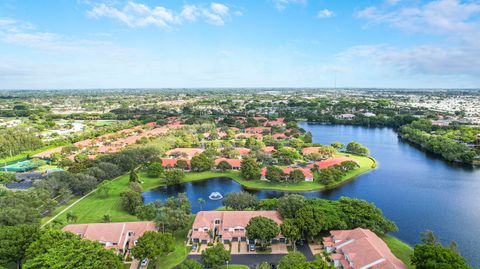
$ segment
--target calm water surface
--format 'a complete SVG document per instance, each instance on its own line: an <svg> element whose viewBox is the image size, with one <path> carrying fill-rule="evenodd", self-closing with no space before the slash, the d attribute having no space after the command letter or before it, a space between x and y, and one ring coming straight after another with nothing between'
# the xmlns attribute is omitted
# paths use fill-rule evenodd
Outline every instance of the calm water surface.
<svg viewBox="0 0 480 269"><path fill-rule="evenodd" d="M452 240L458 241L460 251L475 268L480 268L480 170L447 163L408 144L399 140L393 130L386 128L371 128L352 126L309 124L304 123L300 126L313 134L314 142L326 144L336 141L340 141L346 144L354 139L370 148L372 156L380 163L376 170L362 175L334 190L301 193L308 197L318 197L328 199L337 199L342 196L346 196L368 200L383 210L386 216L396 222L400 230L396 236L412 245L419 241L419 232L429 229L434 231L443 243L448 243ZM203 198L206 202L202 209L210 210L221 206L221 201L212 201L207 198L211 192L217 191L223 194L244 190L244 188L235 182L226 178L218 178L210 180L166 187L144 192L143 196L146 203L159 199L163 200L180 192L186 192L192 202L193 212L200 210L200 205L196 202L198 198ZM252 191L259 199L283 196L283 191Z"/></svg>

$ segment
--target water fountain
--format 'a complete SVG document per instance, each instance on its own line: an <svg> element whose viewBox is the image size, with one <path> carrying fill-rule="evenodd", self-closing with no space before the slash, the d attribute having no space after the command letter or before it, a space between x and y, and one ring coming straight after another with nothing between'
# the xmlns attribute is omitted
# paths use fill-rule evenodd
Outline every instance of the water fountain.
<svg viewBox="0 0 480 269"><path fill-rule="evenodd" d="M218 192L213 192L209 195L209 199L212 200L218 200L223 199L223 196Z"/></svg>

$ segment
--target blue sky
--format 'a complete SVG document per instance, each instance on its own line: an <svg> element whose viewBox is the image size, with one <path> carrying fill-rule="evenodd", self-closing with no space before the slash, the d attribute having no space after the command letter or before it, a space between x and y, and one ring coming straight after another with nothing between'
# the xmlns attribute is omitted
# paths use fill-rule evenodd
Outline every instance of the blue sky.
<svg viewBox="0 0 480 269"><path fill-rule="evenodd" d="M137 0L69 0L46 1L30 0L0 0L0 89L25 88L127 88L144 87L153 88L176 87L333 87L335 79L338 87L472 88L480 88L480 1L442 0L431 1L409 0L356 1L312 0L249 0L239 1L159 0L155 1Z"/></svg>

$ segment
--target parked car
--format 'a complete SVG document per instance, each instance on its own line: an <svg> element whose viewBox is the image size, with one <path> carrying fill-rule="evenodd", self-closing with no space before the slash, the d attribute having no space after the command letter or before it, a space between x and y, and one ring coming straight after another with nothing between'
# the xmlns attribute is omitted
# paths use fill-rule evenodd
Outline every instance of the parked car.
<svg viewBox="0 0 480 269"><path fill-rule="evenodd" d="M250 244L249 247L249 251L253 251L251 252L255 251L255 244Z"/></svg>
<svg viewBox="0 0 480 269"><path fill-rule="evenodd" d="M197 249L197 244L193 244L191 248L192 251L196 251Z"/></svg>
<svg viewBox="0 0 480 269"><path fill-rule="evenodd" d="M144 267L148 265L148 258L146 258L141 261L141 266Z"/></svg>

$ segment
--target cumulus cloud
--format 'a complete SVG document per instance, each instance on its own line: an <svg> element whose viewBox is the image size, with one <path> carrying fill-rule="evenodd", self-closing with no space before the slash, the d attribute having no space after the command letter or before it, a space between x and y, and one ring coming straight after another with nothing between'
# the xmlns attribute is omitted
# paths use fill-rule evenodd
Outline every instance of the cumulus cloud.
<svg viewBox="0 0 480 269"><path fill-rule="evenodd" d="M369 26L385 25L402 30L411 35L419 34L424 35L433 35L439 38L430 43L404 48L389 45L361 46L355 46L340 54L341 57L363 57L374 61L379 64L385 64L405 72L445 75L454 74L476 76L480 75L480 68L472 68L480 65L480 18L480 4L475 2L462 2L458 0L435 0L422 5L417 5L395 1L396 6L387 5L371 6L365 8L356 14L358 18L366 20Z"/></svg>
<svg viewBox="0 0 480 269"><path fill-rule="evenodd" d="M322 9L324 10L320 10L317 14L317 18L321 18L319 19L325 18L329 18L335 15L336 14L332 11L328 9Z"/></svg>
<svg viewBox="0 0 480 269"><path fill-rule="evenodd" d="M143 27L151 25L164 29L168 29L175 25L178 25L185 21L193 22L201 19L208 23L219 26L224 25L230 17L230 8L226 5L220 3L212 2L209 6L197 5L184 5L182 9L177 12L166 8L162 6L157 6L151 7L144 4L131 1L121 8L112 5L102 4L94 6L91 10L87 11L88 16L95 18L99 18L104 17L114 19L132 28L139 27Z"/></svg>
<svg viewBox="0 0 480 269"><path fill-rule="evenodd" d="M277 9L281 11L285 9L288 6L292 4L307 4L307 0L272 0L272 1Z"/></svg>

